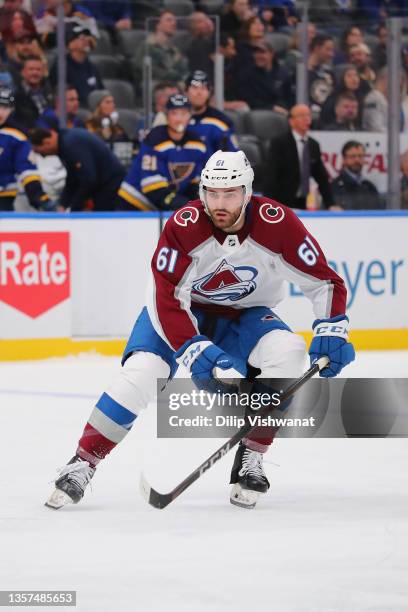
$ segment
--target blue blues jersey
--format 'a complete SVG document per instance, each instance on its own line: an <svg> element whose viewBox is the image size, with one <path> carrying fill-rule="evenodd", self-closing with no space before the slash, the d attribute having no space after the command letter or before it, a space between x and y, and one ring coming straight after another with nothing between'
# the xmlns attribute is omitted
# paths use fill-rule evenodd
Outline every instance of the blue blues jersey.
<svg viewBox="0 0 408 612"><path fill-rule="evenodd" d="M234 126L232 121L224 113L213 107L208 107L204 113L193 115L190 123L195 132L197 132L206 145L208 158L214 153L219 150L226 151L237 151L239 147L234 132Z"/></svg>
<svg viewBox="0 0 408 612"><path fill-rule="evenodd" d="M0 128L0 198L13 198L17 195L18 191L24 188L31 205L39 207L50 199L44 192L42 188L40 176L37 168L32 159L32 151L30 143L24 133L17 129L10 123L5 123Z"/></svg>
<svg viewBox="0 0 408 612"><path fill-rule="evenodd" d="M140 210L173 210L183 205L188 201L197 197L198 186L201 172L208 157L205 145L194 130L187 129L181 141L174 141L170 137L166 126L157 126L151 130L142 143L140 150L136 156L118 192L121 205L130 205Z"/></svg>

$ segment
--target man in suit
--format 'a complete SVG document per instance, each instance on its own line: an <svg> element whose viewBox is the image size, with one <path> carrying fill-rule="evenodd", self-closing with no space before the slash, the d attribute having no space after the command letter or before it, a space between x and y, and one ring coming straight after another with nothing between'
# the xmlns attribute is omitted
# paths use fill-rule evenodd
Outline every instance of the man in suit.
<svg viewBox="0 0 408 612"><path fill-rule="evenodd" d="M269 147L266 177L264 193L290 207L300 209L305 209L309 188L310 177L314 178L318 185L325 209L330 208L334 203L327 173L322 161L320 147L317 141L308 135L312 119L311 112L307 105L296 105L290 110L289 121L289 131L272 139Z"/></svg>

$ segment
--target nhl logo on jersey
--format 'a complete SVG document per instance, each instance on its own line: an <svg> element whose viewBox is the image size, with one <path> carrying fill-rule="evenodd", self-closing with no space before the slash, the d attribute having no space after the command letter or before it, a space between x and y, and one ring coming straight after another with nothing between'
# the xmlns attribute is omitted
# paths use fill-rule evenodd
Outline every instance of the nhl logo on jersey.
<svg viewBox="0 0 408 612"><path fill-rule="evenodd" d="M266 202L260 206L259 211L261 218L268 223L278 223L282 221L285 217L285 213L282 207L278 206L274 207L271 203Z"/></svg>
<svg viewBox="0 0 408 612"><path fill-rule="evenodd" d="M254 280L258 274L255 268L248 266L241 266L235 267L229 263L224 259L215 271L199 279L192 284L192 294L206 298L212 301L220 302L229 300L236 301L243 299L253 292L257 286Z"/></svg>

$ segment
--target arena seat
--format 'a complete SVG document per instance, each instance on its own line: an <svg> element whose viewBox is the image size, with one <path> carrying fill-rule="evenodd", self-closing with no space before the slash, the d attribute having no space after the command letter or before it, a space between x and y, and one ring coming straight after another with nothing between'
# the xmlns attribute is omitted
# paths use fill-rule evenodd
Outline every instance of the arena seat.
<svg viewBox="0 0 408 612"><path fill-rule="evenodd" d="M273 137L278 135L288 130L288 123L286 118L282 115L273 111L265 110L252 110L244 115L244 119L245 133L254 135L261 141L269 140Z"/></svg>
<svg viewBox="0 0 408 612"><path fill-rule="evenodd" d="M146 36L146 32L143 30L138 30L135 29L131 30L123 30L118 32L118 39L119 49L124 56L129 57L134 56L139 47L145 43Z"/></svg>
<svg viewBox="0 0 408 612"><path fill-rule="evenodd" d="M123 69L121 60L117 57L106 55L95 55L91 57L92 63L97 67L103 80L106 79L119 79L123 78Z"/></svg>
<svg viewBox="0 0 408 612"><path fill-rule="evenodd" d="M195 10L193 2L190 0L164 0L163 5L164 8L169 10L173 12L177 16L189 16Z"/></svg>
<svg viewBox="0 0 408 612"><path fill-rule="evenodd" d="M135 96L133 88L131 84L127 82L115 79L104 79L104 84L106 88L111 92L115 100L117 107L135 109Z"/></svg>
<svg viewBox="0 0 408 612"><path fill-rule="evenodd" d="M110 55L114 53L113 47L109 33L103 29L99 29L99 38L96 39L96 45L94 49L92 49L92 53L96 55Z"/></svg>

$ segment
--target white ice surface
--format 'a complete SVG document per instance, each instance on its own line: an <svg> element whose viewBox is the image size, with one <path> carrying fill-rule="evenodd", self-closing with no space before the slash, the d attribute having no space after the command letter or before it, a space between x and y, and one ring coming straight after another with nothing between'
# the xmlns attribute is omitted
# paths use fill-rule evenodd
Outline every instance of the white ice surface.
<svg viewBox="0 0 408 612"><path fill-rule="evenodd" d="M169 507L161 512L152 508L139 496L138 481L141 467L157 489L167 491L219 445L217 440L156 440L154 409L143 414L128 437L99 468L82 503L56 512L43 507L57 469L71 457L95 399L118 368L118 359L84 358L0 364L0 589L77 589L80 612L222 612L226 611L327 612L404 612L408 610L408 542L407 441L403 439L279 439L265 458L280 465L265 464L272 487L253 512L229 505L227 485L232 456L222 460ZM408 352L380 353L361 353L346 373L351 376L408 377Z"/></svg>

